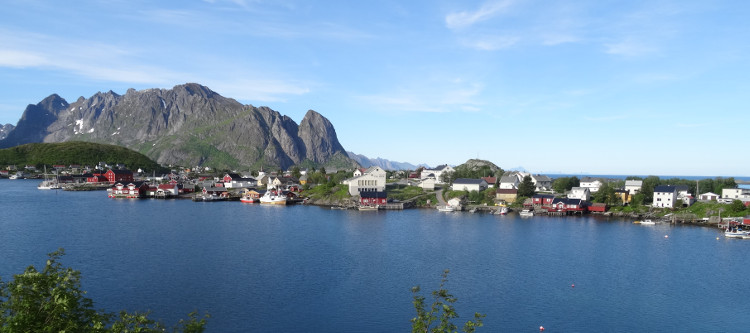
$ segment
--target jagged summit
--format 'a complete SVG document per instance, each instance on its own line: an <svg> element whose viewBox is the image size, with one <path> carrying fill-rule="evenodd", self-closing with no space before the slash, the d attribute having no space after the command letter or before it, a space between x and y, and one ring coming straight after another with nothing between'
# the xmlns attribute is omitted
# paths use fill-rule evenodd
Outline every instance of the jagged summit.
<svg viewBox="0 0 750 333"><path fill-rule="evenodd" d="M290 118L267 107L257 107L242 104L233 99L224 97L205 86L195 83L186 83L167 89L128 90L123 96L111 91L99 92L88 98L80 98L70 105L55 93L38 104L28 106L18 124L0 144L4 148L32 142L61 142L74 140L116 144L139 151L160 163L189 166L204 165L216 168L263 167L287 168L297 164L325 165L332 160L352 166L357 164L352 160L338 157L346 152L337 139L335 130L329 120L313 110L308 111L299 126Z"/></svg>

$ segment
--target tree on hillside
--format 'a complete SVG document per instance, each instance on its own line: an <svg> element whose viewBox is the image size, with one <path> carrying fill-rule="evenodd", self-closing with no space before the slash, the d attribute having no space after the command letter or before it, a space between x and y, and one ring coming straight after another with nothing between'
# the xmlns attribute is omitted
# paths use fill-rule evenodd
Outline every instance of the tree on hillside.
<svg viewBox="0 0 750 333"><path fill-rule="evenodd" d="M571 177L563 177L557 178L552 182L552 186L553 190L557 193L566 193L564 192L569 191L574 187L580 187L580 181L577 177L573 176Z"/></svg>
<svg viewBox="0 0 750 333"><path fill-rule="evenodd" d="M15 275L10 282L0 282L0 332L139 332L148 333L165 331L164 325L149 318L147 313L128 313L123 311L116 317L112 314L98 311L93 308L93 301L85 296L85 291L81 291L80 272L72 269L63 267L59 261L64 254L64 250L60 249L50 254L43 271L39 271L31 265L21 274ZM182 320L174 327L174 331L197 333L203 332L206 322L205 318L199 320L196 313L191 313L188 320Z"/></svg>
<svg viewBox="0 0 750 333"><path fill-rule="evenodd" d="M519 186L517 195L520 197L530 197L534 195L535 190L535 186L532 179L532 178L528 175L523 178L523 179Z"/></svg>

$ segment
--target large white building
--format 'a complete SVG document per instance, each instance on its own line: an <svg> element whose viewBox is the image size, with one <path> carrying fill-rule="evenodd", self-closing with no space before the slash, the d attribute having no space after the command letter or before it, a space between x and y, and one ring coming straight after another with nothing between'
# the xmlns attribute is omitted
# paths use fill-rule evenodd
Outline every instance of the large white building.
<svg viewBox="0 0 750 333"><path fill-rule="evenodd" d="M655 186L653 194L653 207L668 208L674 208L675 204L677 200L677 195L678 191L676 187L667 185L660 186Z"/></svg>
<svg viewBox="0 0 750 333"><path fill-rule="evenodd" d="M724 188L723 190L722 188L722 193L721 198L723 199L727 199L746 200L750 199L750 190L748 189L736 188Z"/></svg>
<svg viewBox="0 0 750 333"><path fill-rule="evenodd" d="M355 171L356 176L343 181L342 183L349 186L349 194L353 196L358 195L362 192L380 192L385 191L386 181L386 171L377 166L373 166L363 172L359 170Z"/></svg>

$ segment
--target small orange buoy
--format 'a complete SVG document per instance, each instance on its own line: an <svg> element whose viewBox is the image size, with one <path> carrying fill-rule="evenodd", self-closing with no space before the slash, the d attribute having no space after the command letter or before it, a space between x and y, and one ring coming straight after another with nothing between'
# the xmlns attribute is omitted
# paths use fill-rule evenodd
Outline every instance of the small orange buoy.
<svg viewBox="0 0 750 333"><path fill-rule="evenodd" d="M543 326L540 326L539 328L540 332L543 332L545 330Z"/></svg>

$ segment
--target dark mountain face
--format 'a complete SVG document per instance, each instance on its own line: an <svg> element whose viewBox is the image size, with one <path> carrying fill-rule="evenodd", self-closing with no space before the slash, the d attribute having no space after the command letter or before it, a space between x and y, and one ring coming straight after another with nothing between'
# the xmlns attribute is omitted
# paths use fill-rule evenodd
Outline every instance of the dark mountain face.
<svg viewBox="0 0 750 333"><path fill-rule="evenodd" d="M299 126L290 118L266 107L253 107L222 96L199 84L185 84L169 89L128 90L123 96L112 92L98 93L87 99L81 97L71 105L55 94L36 105L29 105L17 126L5 140L0 141L0 147L10 147L25 143L40 142L87 141L116 144L136 150L165 165L208 166L217 168L260 167L276 167L284 169L302 163L325 166L335 154L345 153L330 122L315 111L309 111ZM352 160L348 160L351 167L357 164Z"/></svg>
<svg viewBox="0 0 750 333"><path fill-rule="evenodd" d="M66 109L69 105L65 100L56 94L53 94L46 98L36 105L28 105L17 125L0 143L1 148L13 147L22 144L36 142L41 142L49 133L48 127L54 123L58 118L59 114Z"/></svg>

